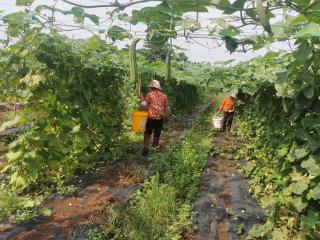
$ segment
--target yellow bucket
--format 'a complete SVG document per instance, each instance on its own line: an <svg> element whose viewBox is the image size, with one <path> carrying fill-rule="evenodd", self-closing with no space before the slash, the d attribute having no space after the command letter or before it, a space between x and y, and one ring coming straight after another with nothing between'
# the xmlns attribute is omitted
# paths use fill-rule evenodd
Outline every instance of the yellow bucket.
<svg viewBox="0 0 320 240"><path fill-rule="evenodd" d="M148 112L144 111L136 111L132 112L132 131L137 133L141 133L145 131L145 128L148 116Z"/></svg>

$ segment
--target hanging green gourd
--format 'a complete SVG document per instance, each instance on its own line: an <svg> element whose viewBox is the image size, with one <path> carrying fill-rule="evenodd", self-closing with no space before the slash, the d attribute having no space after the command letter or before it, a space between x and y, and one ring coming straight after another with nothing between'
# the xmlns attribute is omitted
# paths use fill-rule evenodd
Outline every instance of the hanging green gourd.
<svg viewBox="0 0 320 240"><path fill-rule="evenodd" d="M139 97L141 93L141 80L139 76L137 61L137 57L136 46L140 39L135 39L131 44L129 50L129 61L130 75L130 79L131 83L137 83L136 90ZM148 114L148 112L144 111L137 110L132 112L132 131L137 133L141 133L144 132L145 126L147 120Z"/></svg>
<svg viewBox="0 0 320 240"><path fill-rule="evenodd" d="M140 81L139 75L137 61L137 56L136 47L137 43L142 39L136 39L130 44L129 51L129 60L130 76L130 80L132 84L137 83L137 92L138 96L140 95L141 83L141 79Z"/></svg>
<svg viewBox="0 0 320 240"><path fill-rule="evenodd" d="M166 58L166 78L167 82L170 82L171 78L171 49L168 49L167 55Z"/></svg>
<svg viewBox="0 0 320 240"><path fill-rule="evenodd" d="M172 46L172 38L170 37L168 46L168 50L166 58L166 78L167 82L170 82L171 78L171 62ZM172 32L173 28L173 19L171 16L170 28L170 32Z"/></svg>

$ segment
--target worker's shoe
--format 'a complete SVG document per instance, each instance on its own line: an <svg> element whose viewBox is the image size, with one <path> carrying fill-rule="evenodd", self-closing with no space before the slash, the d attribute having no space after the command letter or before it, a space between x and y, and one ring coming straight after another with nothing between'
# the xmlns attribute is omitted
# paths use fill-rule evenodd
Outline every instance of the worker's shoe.
<svg viewBox="0 0 320 240"><path fill-rule="evenodd" d="M146 157L144 156L148 156L149 152L150 151L146 148L143 148L142 153L141 152L142 156Z"/></svg>

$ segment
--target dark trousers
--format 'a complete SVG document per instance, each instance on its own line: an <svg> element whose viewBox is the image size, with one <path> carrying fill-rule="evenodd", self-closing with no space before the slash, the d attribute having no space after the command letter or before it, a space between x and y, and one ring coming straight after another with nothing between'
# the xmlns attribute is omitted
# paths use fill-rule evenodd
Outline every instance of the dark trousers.
<svg viewBox="0 0 320 240"><path fill-rule="evenodd" d="M155 138L159 138L161 134L161 132L163 128L163 119L152 119L148 118L147 120L145 133L149 135L152 135L153 132Z"/></svg>
<svg viewBox="0 0 320 240"><path fill-rule="evenodd" d="M223 121L222 130L225 131L225 130L230 131L231 126L233 121L234 113L235 112L224 112Z"/></svg>

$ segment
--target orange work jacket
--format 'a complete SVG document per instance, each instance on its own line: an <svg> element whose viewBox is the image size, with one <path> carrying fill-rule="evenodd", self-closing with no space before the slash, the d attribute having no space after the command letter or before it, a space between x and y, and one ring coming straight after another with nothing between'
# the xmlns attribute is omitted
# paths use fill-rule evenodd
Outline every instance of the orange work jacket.
<svg viewBox="0 0 320 240"><path fill-rule="evenodd" d="M225 112L234 112L234 100L231 99L231 97L226 97L221 104L219 108L219 110L221 110Z"/></svg>

